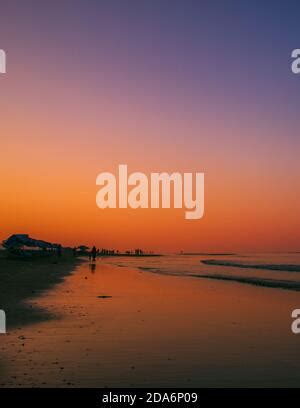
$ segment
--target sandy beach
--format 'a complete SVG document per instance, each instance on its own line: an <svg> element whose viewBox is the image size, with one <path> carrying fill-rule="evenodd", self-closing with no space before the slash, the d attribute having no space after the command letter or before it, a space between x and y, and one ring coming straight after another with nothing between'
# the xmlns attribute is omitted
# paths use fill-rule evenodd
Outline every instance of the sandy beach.
<svg viewBox="0 0 300 408"><path fill-rule="evenodd" d="M16 327L43 321L51 318L51 311L34 307L30 304L25 300L38 297L43 293L59 283L63 281L64 277L71 273L77 265L83 262L78 258L71 256L65 255L59 259L56 255L25 260L23 259L8 259L4 251L0 251L0 285L1 289L0 300L0 308L4 310L9 317L8 322L8 330L12 329Z"/></svg>
<svg viewBox="0 0 300 408"><path fill-rule="evenodd" d="M1 271L1 281L11 292L1 291L1 308L7 308L8 334L0 336L0 387L7 387L151 387L168 386L172 387L253 386L300 386L299 358L300 354L299 339L290 330L290 312L299 304L297 292L244 285L240 283L197 279L192 277L166 276L136 269L108 264L105 260L98 259L95 264L68 260L56 262L41 261L30 265L22 263L16 275L20 280L16 281L12 275L17 261L2 261L7 268ZM30 270L30 282L35 281L34 287L26 289Z"/></svg>

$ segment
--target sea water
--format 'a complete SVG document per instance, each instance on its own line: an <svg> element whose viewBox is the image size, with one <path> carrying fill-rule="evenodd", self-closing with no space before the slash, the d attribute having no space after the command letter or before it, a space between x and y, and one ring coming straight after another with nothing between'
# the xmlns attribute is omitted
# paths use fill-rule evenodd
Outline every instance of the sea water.
<svg viewBox="0 0 300 408"><path fill-rule="evenodd" d="M300 290L300 253L295 252L293 253L208 253L186 254L169 254L161 256L149 257L137 257L111 258L106 261L119 266L130 266L145 271L162 274L192 277L202 279L215 279L227 281L234 283L247 284L292 290Z"/></svg>

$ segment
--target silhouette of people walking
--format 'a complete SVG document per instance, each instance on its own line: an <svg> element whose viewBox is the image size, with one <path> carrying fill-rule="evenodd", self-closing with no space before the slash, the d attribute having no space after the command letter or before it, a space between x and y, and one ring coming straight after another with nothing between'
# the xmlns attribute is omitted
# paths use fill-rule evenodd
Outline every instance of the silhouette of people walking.
<svg viewBox="0 0 300 408"><path fill-rule="evenodd" d="M95 246L94 245L91 252L92 256L92 260L95 261L96 259L97 254L97 250Z"/></svg>

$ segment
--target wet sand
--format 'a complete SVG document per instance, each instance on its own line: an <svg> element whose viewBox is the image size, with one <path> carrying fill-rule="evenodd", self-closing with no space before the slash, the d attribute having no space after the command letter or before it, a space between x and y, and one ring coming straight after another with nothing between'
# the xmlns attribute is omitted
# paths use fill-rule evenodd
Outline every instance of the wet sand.
<svg viewBox="0 0 300 408"><path fill-rule="evenodd" d="M189 277L164 276L131 268L109 265L99 258L94 266L87 262L76 266L73 274L63 274L62 280L55 285L26 300L27 307L46 316L30 324L28 320L11 328L8 334L0 336L0 387L118 387L132 386L136 387L243 386L281 386L296 387L300 385L300 337L291 334L291 310L300 307L299 296L296 292L244 285L240 283L197 279ZM8 323L11 317L7 312Z"/></svg>
<svg viewBox="0 0 300 408"><path fill-rule="evenodd" d="M12 329L18 326L22 326L50 319L52 318L51 311L35 307L33 308L31 304L26 303L26 300L41 296L45 292L54 286L62 282L65 277L73 272L76 265L79 265L83 260L79 258L75 258L71 255L65 254L61 258L55 255L30 259L9 259L1 250L0 255L0 309L4 309L9 318L7 321L8 326L8 330Z"/></svg>

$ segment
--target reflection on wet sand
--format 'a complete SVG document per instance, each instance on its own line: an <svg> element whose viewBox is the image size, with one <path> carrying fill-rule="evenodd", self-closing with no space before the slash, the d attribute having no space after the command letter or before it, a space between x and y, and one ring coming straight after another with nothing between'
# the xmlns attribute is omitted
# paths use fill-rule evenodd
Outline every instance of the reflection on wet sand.
<svg viewBox="0 0 300 408"><path fill-rule="evenodd" d="M96 262L92 263L89 263L89 267L91 272L94 273L96 270Z"/></svg>
<svg viewBox="0 0 300 408"><path fill-rule="evenodd" d="M99 258L96 264L83 263L59 285L29 302L30 306L44 310L58 318L10 330L10 334L1 338L1 356L2 362L0 386L112 387L121 386L296 386L300 384L300 360L299 339L290 332L290 312L298 302L297 293L249 286L230 282L200 280L187 277L166 276L139 271L135 269L104 264Z"/></svg>

